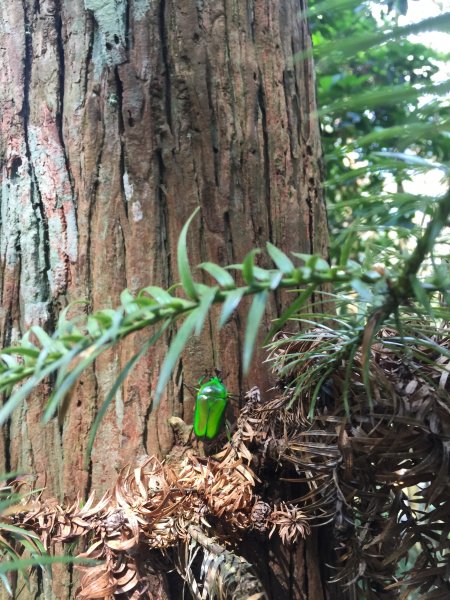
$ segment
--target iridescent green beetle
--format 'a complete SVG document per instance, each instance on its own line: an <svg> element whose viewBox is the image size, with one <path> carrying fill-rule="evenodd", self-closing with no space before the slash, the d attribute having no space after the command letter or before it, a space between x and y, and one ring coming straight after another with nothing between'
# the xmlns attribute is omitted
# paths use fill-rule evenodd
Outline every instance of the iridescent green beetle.
<svg viewBox="0 0 450 600"><path fill-rule="evenodd" d="M214 439L219 433L224 421L225 413L228 402L229 393L221 380L217 377L213 377L200 386L197 392L195 405L193 431L196 436L210 440Z"/></svg>

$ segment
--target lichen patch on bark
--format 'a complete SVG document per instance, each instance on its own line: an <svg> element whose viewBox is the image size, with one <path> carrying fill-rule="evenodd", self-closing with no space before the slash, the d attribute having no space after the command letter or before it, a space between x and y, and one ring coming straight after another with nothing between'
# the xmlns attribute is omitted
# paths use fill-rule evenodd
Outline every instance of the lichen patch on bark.
<svg viewBox="0 0 450 600"><path fill-rule="evenodd" d="M111 66L119 65L126 61L126 57L125 22L127 6L127 0L84 0L86 9L92 12L99 30L101 44L100 49L106 65Z"/></svg>

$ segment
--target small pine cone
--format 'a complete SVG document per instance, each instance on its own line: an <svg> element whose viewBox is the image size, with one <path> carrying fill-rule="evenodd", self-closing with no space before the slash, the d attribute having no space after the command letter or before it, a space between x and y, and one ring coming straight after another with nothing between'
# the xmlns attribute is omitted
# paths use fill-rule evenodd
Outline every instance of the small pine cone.
<svg viewBox="0 0 450 600"><path fill-rule="evenodd" d="M125 522L125 518L122 510L120 509L111 513L104 519L102 524L107 534L110 535L117 531L120 531L123 526Z"/></svg>
<svg viewBox="0 0 450 600"><path fill-rule="evenodd" d="M252 522L254 528L260 531L264 531L267 527L268 523L268 518L271 512L271 509L270 505L258 499L255 503L252 508L250 518Z"/></svg>

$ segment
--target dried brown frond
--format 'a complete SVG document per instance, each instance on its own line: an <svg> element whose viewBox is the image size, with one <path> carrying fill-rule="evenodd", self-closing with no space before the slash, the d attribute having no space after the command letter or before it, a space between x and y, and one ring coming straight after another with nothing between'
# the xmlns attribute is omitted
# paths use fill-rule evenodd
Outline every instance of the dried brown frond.
<svg viewBox="0 0 450 600"><path fill-rule="evenodd" d="M198 457L191 453L185 453L178 464L164 464L154 458L149 458L135 468L127 467L121 472L113 489L96 502L93 493L84 505L78 500L69 506L63 507L55 500L42 500L38 494L8 518L12 522L38 534L49 551L55 542L67 542L77 539L85 540L86 550L79 557L102 561L99 565L78 567L83 575L77 594L79 599L125 597L146 597L145 565L142 557L152 548L163 549L191 542L193 527L210 527L211 519L222 523L228 534L253 527L255 523L254 505L257 499L254 495L255 476L248 465L249 453L242 445L241 450L228 445L218 456L205 458ZM227 559L222 565L222 558L214 559L210 547L208 568L203 575L206 593L214 588L211 573L220 576L219 589L234 589L234 579L242 576L245 561L227 550Z"/></svg>
<svg viewBox="0 0 450 600"><path fill-rule="evenodd" d="M319 391L312 422L307 419L315 381L294 396L291 383L304 374L317 373L317 360L342 342L330 333L309 331L307 339L292 341L292 336L279 346L277 368L284 368L278 396L265 402L256 387L247 394L232 440L217 456L196 456L192 450L176 452L163 463L152 457L121 472L114 488L97 502L92 495L83 507L79 501L65 507L55 501L33 496L3 518L39 535L49 550L55 542L83 541L85 550L81 556L102 560L102 564L83 568L78 598L148 598L145 556L152 549L183 548L179 566L192 593L199 598L247 597L236 585L241 579L248 582L246 594L258 596L260 588L248 564L229 550L245 529L273 535L276 530L284 544L291 544L309 534L310 527L332 523L334 536L329 543L337 552L335 580L352 589L355 596L369 598L408 598L411 589L423 598L443 598L449 595L448 567L450 508L450 466L449 337L437 336L423 344L420 336L404 350L398 349L398 332L385 328L365 351L354 354L350 369L345 355L337 362ZM342 399L345 393L351 409L347 415ZM308 360L295 360L305 352ZM363 374L368 359L368 378ZM264 479L270 472L274 480Z"/></svg>
<svg viewBox="0 0 450 600"><path fill-rule="evenodd" d="M422 344L420 336L407 349L399 347L399 332L386 328L379 333L366 357L357 351L349 372L346 358L336 364L320 390L312 423L306 419L316 382L302 390L299 396L294 399L292 383L308 374L333 347L331 340L337 349L342 341L321 330L309 332L304 339L294 340L289 336L277 345L275 367L282 371L286 388L272 401L262 404L255 397L241 417L236 437L250 446L255 454L291 471L290 481L306 487L307 491L294 500L307 523L318 524L332 520L339 559L335 579L357 588L369 598L398 597L399 591L418 590L426 597L437 597L445 589L444 596L449 595L448 566L450 507L450 463L449 336L437 335ZM370 398L364 381L364 362L368 358ZM346 387L351 415L346 415L342 399ZM283 532L292 531L287 524Z"/></svg>
<svg viewBox="0 0 450 600"><path fill-rule="evenodd" d="M296 542L299 538L303 538L310 533L310 527L306 520L306 515L299 508L283 502L280 505L278 509L273 511L269 518L270 523L273 524L269 537L277 530L284 545L290 545Z"/></svg>
<svg viewBox="0 0 450 600"><path fill-rule="evenodd" d="M192 525L189 529L191 541L179 548L177 567L180 574L188 585L194 597L207 600L252 600L267 600L267 596L251 565L243 558L237 555L204 534L202 530ZM194 562L200 555L202 563L197 567L198 575L194 574L193 569Z"/></svg>

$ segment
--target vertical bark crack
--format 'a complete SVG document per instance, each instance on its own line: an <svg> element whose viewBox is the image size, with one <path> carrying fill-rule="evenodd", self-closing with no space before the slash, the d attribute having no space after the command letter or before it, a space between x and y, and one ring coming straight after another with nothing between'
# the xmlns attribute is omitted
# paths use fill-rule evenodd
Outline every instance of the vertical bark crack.
<svg viewBox="0 0 450 600"><path fill-rule="evenodd" d="M171 91L171 80L170 65L168 55L168 43L166 19L166 0L160 0L159 19L159 30L161 46L161 54L162 60L164 81L165 85L164 96L164 101L167 123L171 132L173 132L172 125Z"/></svg>
<svg viewBox="0 0 450 600"><path fill-rule="evenodd" d="M219 145L217 127L217 120L216 113L214 108L212 90L212 78L210 61L207 53L206 52L205 63L205 73L207 94L209 111L210 111L210 130L212 150L214 173L214 178L216 187L219 188L220 181L219 180Z"/></svg>
<svg viewBox="0 0 450 600"><path fill-rule="evenodd" d="M88 459L86 462L86 469L87 473L86 484L84 492L84 497L88 498L92 490L93 482L93 465L92 454L90 454ZM93 378L93 409L95 412L98 408L99 387L96 372L95 361L92 366Z"/></svg>
<svg viewBox="0 0 450 600"><path fill-rule="evenodd" d="M28 165L28 172L30 180L30 198L32 206L39 216L38 221L42 222L43 238L43 253L45 268L45 276L42 281L42 293L44 297L49 297L50 287L48 276L51 267L50 254L50 246L48 225L40 192L32 162L29 134L30 102L30 92L32 69L33 52L32 37L32 24L27 4L27 0L22 0L24 19L25 54L23 64L23 106L20 114L23 120L25 149Z"/></svg>
<svg viewBox="0 0 450 600"><path fill-rule="evenodd" d="M164 248L164 254L163 258L164 266L164 280L163 285L168 288L172 282L172 277L170 255L168 219L168 209L166 196L165 175L165 168L162 153L162 151L159 147L156 151L157 164L158 168L158 187L157 191L160 221L160 247Z"/></svg>
<svg viewBox="0 0 450 600"><path fill-rule="evenodd" d="M99 184L99 180L100 170L102 163L106 132L105 127L102 128L102 137L93 174L93 182L89 193L90 203L89 201L88 217L87 221L88 225L86 248L86 287L90 296L92 292L92 222Z"/></svg>
<svg viewBox="0 0 450 600"><path fill-rule="evenodd" d="M310 169L310 165L311 157L307 157L305 152L303 155L303 159L305 163L303 167L305 175L305 195L308 211L308 238L309 252L311 255L315 253L315 246L314 242L315 238L314 223L314 208L313 204L318 201L316 195L312 196L313 191L311 187L309 179L307 176Z"/></svg>
<svg viewBox="0 0 450 600"><path fill-rule="evenodd" d="M265 202L267 210L267 223L269 236L269 240L274 243L277 241L273 239L273 233L271 209L271 191L270 168L269 136L267 122L267 115L265 93L261 72L259 69L258 103L261 114L261 125L263 137L263 170L265 194Z"/></svg>
<svg viewBox="0 0 450 600"><path fill-rule="evenodd" d="M256 42L255 21L255 0L249 0L248 5L248 18L250 27L251 37L252 42L254 43Z"/></svg>
<svg viewBox="0 0 450 600"><path fill-rule="evenodd" d="M72 200L76 209L74 183L70 163L65 144L63 129L65 81L65 56L62 32L61 0L55 0L55 12L54 17L55 21L56 41L56 52L58 68L58 106L55 118L55 122L62 151L70 188Z"/></svg>
<svg viewBox="0 0 450 600"><path fill-rule="evenodd" d="M92 62L93 51L94 47L94 39L95 35L94 26L94 20L91 16L89 17L91 25L89 40L84 66L84 74L82 92L83 104L87 103L86 102L88 86L89 78L89 68Z"/></svg>
<svg viewBox="0 0 450 600"><path fill-rule="evenodd" d="M118 120L118 127L120 147L119 169L120 173L120 184L125 213L125 214L128 219L128 203L126 197L124 180L126 172L126 162L124 138L125 129L123 115L123 102L124 86L120 76L119 67L116 66L114 70L118 102L117 106ZM124 252L126 247L124 242Z"/></svg>

